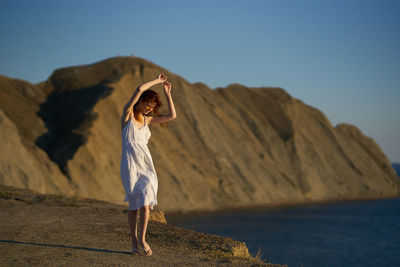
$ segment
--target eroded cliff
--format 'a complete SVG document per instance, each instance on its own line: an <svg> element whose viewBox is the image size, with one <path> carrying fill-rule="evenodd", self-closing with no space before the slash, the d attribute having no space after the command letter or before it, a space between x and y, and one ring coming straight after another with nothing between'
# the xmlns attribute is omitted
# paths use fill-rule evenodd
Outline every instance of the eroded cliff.
<svg viewBox="0 0 400 267"><path fill-rule="evenodd" d="M124 192L119 176L121 146L120 131L120 118L123 106L139 84L153 79L160 73L165 73L173 84L172 93L178 117L163 127L159 125L149 125L152 134L149 144L159 179L158 207L164 211L215 209L227 207L314 200L326 200L391 196L400 195L400 182L387 158L377 144L353 125L341 124L334 127L322 112L291 96L282 88L250 88L237 84L213 90L201 83L192 84L176 74L143 59L132 57L116 57L89 65L57 69L47 81L34 85L22 81L0 76L0 121L2 149L0 165L0 183L37 190L43 193L63 193L80 195L120 203L124 200ZM160 113L167 113L168 107L161 85L151 88L160 94L163 104Z"/></svg>

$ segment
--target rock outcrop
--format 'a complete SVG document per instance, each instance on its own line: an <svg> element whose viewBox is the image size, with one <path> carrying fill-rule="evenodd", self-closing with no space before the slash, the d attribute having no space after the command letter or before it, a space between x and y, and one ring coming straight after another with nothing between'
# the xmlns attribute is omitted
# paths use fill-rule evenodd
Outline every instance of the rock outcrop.
<svg viewBox="0 0 400 267"><path fill-rule="evenodd" d="M2 149L0 165L0 183L37 190L42 193L63 193L106 200L116 203L123 203L124 193L119 174L121 150L120 119L124 105L139 84L153 79L160 73L165 73L173 84L172 93L178 117L165 125L149 125L152 135L148 145L159 177L158 207L164 211L209 210L243 206L290 202L398 196L400 192L400 182L388 159L373 139L364 135L355 126L343 124L334 127L322 112L293 97L281 88L250 88L237 84L213 90L201 83L190 83L181 77L143 59L132 57L115 57L94 64L57 69L47 81L35 85L22 81L0 76L0 121ZM163 104L160 113L167 113L168 107L161 85L152 88L160 94Z"/></svg>

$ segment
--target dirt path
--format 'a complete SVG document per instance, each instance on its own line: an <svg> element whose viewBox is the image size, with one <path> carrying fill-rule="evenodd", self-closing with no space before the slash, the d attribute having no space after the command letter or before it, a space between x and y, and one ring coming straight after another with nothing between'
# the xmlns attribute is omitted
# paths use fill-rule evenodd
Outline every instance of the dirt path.
<svg viewBox="0 0 400 267"><path fill-rule="evenodd" d="M48 195L38 194L29 190L0 186L0 254L2 259L1 264L5 266L37 265L78 266L98 265L107 266L113 265L124 266L217 266L282 266L265 263L258 259L250 256L244 243L229 238L206 234L163 223L163 216L161 212L152 212L148 228L147 240L153 251L153 255L149 257L144 255L134 256L130 254L130 236L127 221L127 214L126 207L96 200L70 198L60 195Z"/></svg>

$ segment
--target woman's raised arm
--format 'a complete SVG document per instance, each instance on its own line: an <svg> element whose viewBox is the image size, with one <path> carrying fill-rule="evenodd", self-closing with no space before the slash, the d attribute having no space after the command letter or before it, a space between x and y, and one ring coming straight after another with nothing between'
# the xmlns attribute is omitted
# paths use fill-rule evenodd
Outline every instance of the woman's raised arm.
<svg viewBox="0 0 400 267"><path fill-rule="evenodd" d="M167 79L168 78L164 74L160 74L155 80L147 82L137 87L135 91L129 100L124 107L123 114L124 112L124 121L128 121L129 112L130 114L133 110L133 106L137 103L139 99L141 94L148 89L153 86L160 83L164 83Z"/></svg>
<svg viewBox="0 0 400 267"><path fill-rule="evenodd" d="M154 117L150 117L148 121L148 124L153 123L162 123L173 120L174 119L177 117L175 107L172 99L171 92L172 87L171 83L167 82L164 82L164 89L165 95L167 99L169 108L169 114L165 115L162 115Z"/></svg>
<svg viewBox="0 0 400 267"><path fill-rule="evenodd" d="M144 91L155 85L160 83L164 83L167 79L167 78L168 77L163 74L159 74L159 76L154 80L143 84L139 86L141 91L143 92Z"/></svg>

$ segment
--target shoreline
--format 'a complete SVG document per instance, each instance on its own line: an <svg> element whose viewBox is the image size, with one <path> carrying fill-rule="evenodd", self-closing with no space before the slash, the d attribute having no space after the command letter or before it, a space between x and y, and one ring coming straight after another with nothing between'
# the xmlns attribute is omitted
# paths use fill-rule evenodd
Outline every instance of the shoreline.
<svg viewBox="0 0 400 267"><path fill-rule="evenodd" d="M265 211L278 209L285 208L291 208L299 206L303 206L324 204L328 205L331 204L348 203L361 202L383 200L396 199L400 198L400 194L395 196L385 196L369 197L365 197L342 199L334 199L318 200L298 201L282 202L262 204L251 205L239 206L231 206L218 209L201 209L190 211L179 211L163 212L168 222L168 216L182 215L186 215L188 216L198 214L203 214L219 212L229 212L250 210L254 211L256 210Z"/></svg>
<svg viewBox="0 0 400 267"><path fill-rule="evenodd" d="M0 185L0 219L2 226L1 230L0 255L7 266L35 265L62 265L83 266L94 265L105 266L116 265L161 266L257 266L277 267L288 266L269 263L261 259L258 255L253 256L249 253L246 243L227 237L208 234L168 224L163 217L162 211L150 213L148 233L146 238L154 252L151 257L143 255L131 255L131 236L127 218L127 210L124 206L95 199L74 197L61 194L42 194L29 189L25 189Z"/></svg>

